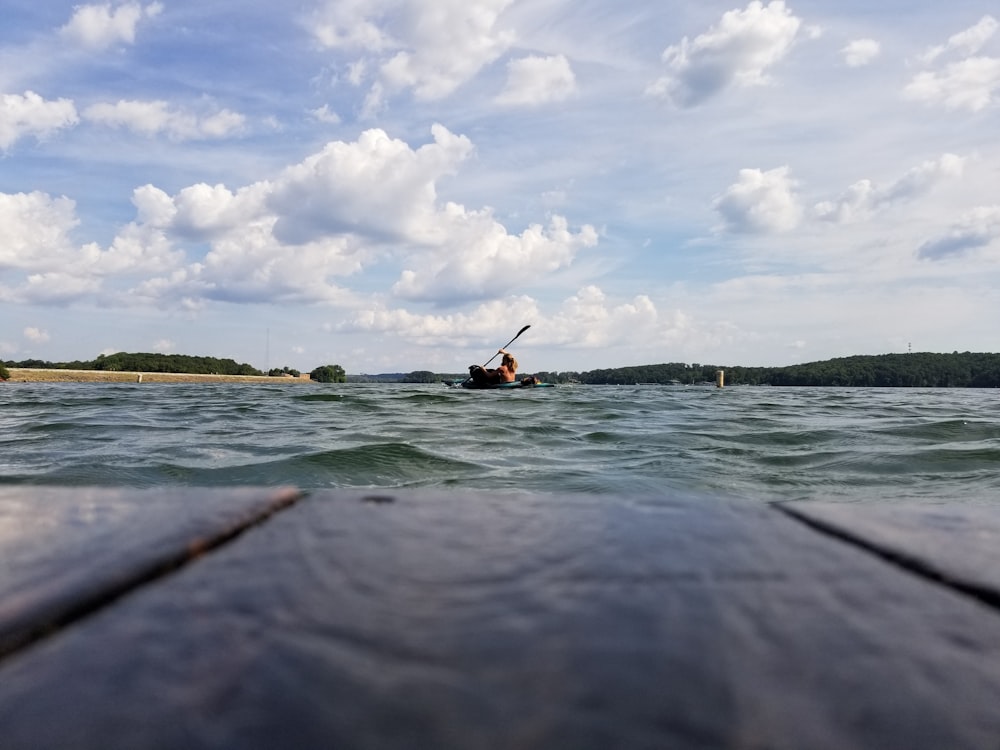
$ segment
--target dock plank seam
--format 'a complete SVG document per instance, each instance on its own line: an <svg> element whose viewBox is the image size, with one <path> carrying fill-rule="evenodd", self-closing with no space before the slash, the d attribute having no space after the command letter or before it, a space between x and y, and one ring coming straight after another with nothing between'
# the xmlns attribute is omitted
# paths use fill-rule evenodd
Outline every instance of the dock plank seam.
<svg viewBox="0 0 1000 750"><path fill-rule="evenodd" d="M0 629L0 666L10 657L104 609L132 593L150 584L163 579L235 540L251 529L261 525L278 513L291 507L307 495L298 489L290 489L280 493L266 506L215 532L192 539L175 552L147 561L128 573L96 588L77 599L55 603L47 607L49 611L29 617L27 621Z"/></svg>
<svg viewBox="0 0 1000 750"><path fill-rule="evenodd" d="M951 590L974 599L992 609L1000 612L1000 591L993 587L972 582L956 577L923 558L883 546L837 525L814 517L782 502L770 504L785 515L819 533L855 547L875 556L897 568L917 576L936 585L943 586Z"/></svg>

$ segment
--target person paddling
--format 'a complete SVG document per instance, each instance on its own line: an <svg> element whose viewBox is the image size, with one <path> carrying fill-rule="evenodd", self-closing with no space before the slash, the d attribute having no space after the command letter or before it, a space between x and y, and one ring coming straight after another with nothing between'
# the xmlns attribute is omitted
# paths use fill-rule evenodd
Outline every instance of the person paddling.
<svg viewBox="0 0 1000 750"><path fill-rule="evenodd" d="M478 385L488 385L515 382L518 364L516 358L502 347L497 353L503 355L501 365L495 369L488 369L478 365L470 365L469 372L471 379Z"/></svg>

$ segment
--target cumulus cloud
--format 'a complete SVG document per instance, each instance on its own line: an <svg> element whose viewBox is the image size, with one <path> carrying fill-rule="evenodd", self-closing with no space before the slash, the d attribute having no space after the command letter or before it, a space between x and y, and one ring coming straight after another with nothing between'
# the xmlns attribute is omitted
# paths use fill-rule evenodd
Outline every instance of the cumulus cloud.
<svg viewBox="0 0 1000 750"><path fill-rule="evenodd" d="M75 249L69 234L79 223L75 213L75 203L67 198L55 198L37 191L32 193L0 194L0 270L43 271L60 267Z"/></svg>
<svg viewBox="0 0 1000 750"><path fill-rule="evenodd" d="M284 242L300 244L319 237L341 234L358 234L374 239L430 242L441 239L436 202L436 181L443 176L455 173L460 163L472 153L472 144L466 137L453 134L440 124L432 127L434 141L416 149L378 129L366 130L355 143L331 142L322 151L287 169L274 183L267 204L279 217L274 233Z"/></svg>
<svg viewBox="0 0 1000 750"><path fill-rule="evenodd" d="M576 83L574 74L568 60L562 55L546 57L532 56L508 62L507 67L508 78L505 88L496 100L499 104L514 106L530 106L565 100L576 91Z"/></svg>
<svg viewBox="0 0 1000 750"><path fill-rule="evenodd" d="M1000 240L1000 206L987 206L974 209L963 216L942 235L921 245L917 252L919 258L933 261L963 256L974 250L986 247Z"/></svg>
<svg viewBox="0 0 1000 750"><path fill-rule="evenodd" d="M852 41L841 50L843 56L846 64L850 67L862 67L871 63L880 53L880 44L875 40L866 38Z"/></svg>
<svg viewBox="0 0 1000 750"><path fill-rule="evenodd" d="M26 91L23 95L7 94L0 96L0 149L6 150L23 137L32 136L38 139L43 139L62 129L71 127L77 124L79 120L74 103L68 99L46 100L33 91Z"/></svg>
<svg viewBox="0 0 1000 750"><path fill-rule="evenodd" d="M366 131L354 142L332 141L319 152L282 171L274 180L259 182L234 191L223 185L193 185L172 196L151 185L140 187L133 195L139 217L130 230L144 237L144 246L153 247L154 239L191 240L210 245L202 259L136 286L135 294L150 299L212 299L236 302L291 300L302 302L343 302L352 296L332 282L335 278L350 275L379 260L402 258L403 268L392 292L403 299L440 302L496 299L518 286L571 264L579 250L597 243L597 232L589 225L572 232L565 217L552 216L547 226L531 225L519 234L510 234L488 208L473 210L437 199L437 180L456 171L474 148L469 140L435 124L432 141L416 148L377 129Z"/></svg>
<svg viewBox="0 0 1000 750"><path fill-rule="evenodd" d="M647 295L637 295L629 299L614 299L597 286L588 284L544 314L537 300L525 295L509 296L483 303L467 311L448 313L418 313L402 308L370 307L355 313L347 320L338 322L331 330L391 336L423 346L484 347L510 335L510 310L516 310L520 320L533 322L530 340L534 347L563 347L599 351L606 355L609 349L618 348L629 353L635 362L658 361L677 346L695 342L700 348L709 339L715 342L726 335L723 331L698 325L691 317L679 311L661 312ZM521 361L538 360L526 354Z"/></svg>
<svg viewBox="0 0 1000 750"><path fill-rule="evenodd" d="M465 345L481 340L492 340L508 326L509 310L516 309L523 319L536 319L541 316L536 302L526 295L485 302L466 312L442 313L415 313L403 308L371 307L357 311L349 319L337 323L331 330L350 332L389 334L423 345L434 345L442 343Z"/></svg>
<svg viewBox="0 0 1000 750"><path fill-rule="evenodd" d="M437 182L455 172L474 149L469 139L435 124L431 141L415 148L374 128L352 142L337 141L268 179L234 189L222 184L193 184L172 195L149 183L134 190L135 220L120 228L110 245L80 244L72 239L79 223L73 201L40 193L0 195L0 281L15 280L15 285L0 289L3 298L66 303L90 294L135 303L171 303L192 309L206 301L327 303L346 304L356 297L334 282L378 262L398 263L398 278L391 291L400 298L433 302L494 300L571 264L581 249L597 244L598 234L591 226L570 229L567 219L556 214L515 234L500 223L489 208L473 209L438 199Z"/></svg>
<svg viewBox="0 0 1000 750"><path fill-rule="evenodd" d="M158 1L145 6L135 2L129 2L116 6L108 3L77 6L71 19L60 31L64 37L85 47L96 50L106 49L117 44L134 45L138 25L144 19L152 18L160 14L164 8Z"/></svg>
<svg viewBox="0 0 1000 750"><path fill-rule="evenodd" d="M866 179L856 182L835 201L826 201L816 204L814 212L818 219L839 223L847 223L869 217L872 213L894 204L909 201L928 193L944 181L961 177L966 159L953 154L945 154L936 160L929 160L910 170L899 179L884 187L878 187L870 180Z"/></svg>
<svg viewBox="0 0 1000 750"><path fill-rule="evenodd" d="M48 332L43 329L35 327L26 327L23 332L24 338L34 343L44 343L50 341L50 336Z"/></svg>
<svg viewBox="0 0 1000 750"><path fill-rule="evenodd" d="M93 105L84 110L83 115L89 121L115 128L124 128L148 137L163 134L175 141L217 139L227 137L241 131L245 124L245 116L225 109L205 114L200 114L171 107L166 101L132 101L122 100L114 104L102 103Z"/></svg>
<svg viewBox="0 0 1000 750"><path fill-rule="evenodd" d="M519 235L512 235L494 218L489 210L469 211L455 204L447 204L443 220L447 240L432 251L415 254L411 261L414 268L405 269L392 290L398 296L411 300L459 302L500 296L538 277L570 265L581 248L595 246L599 240L595 229L587 224L574 234L563 216L553 216L548 227L532 225Z"/></svg>
<svg viewBox="0 0 1000 750"><path fill-rule="evenodd" d="M976 55L997 30L998 22L990 16L985 16L978 24L951 37L946 44L932 48L921 58L925 64L931 65L950 53L956 53L965 58L946 63L937 70L925 70L917 74L903 90L903 97L927 105L939 105L951 110L963 109L979 111L992 104L1000 88L1000 58Z"/></svg>
<svg viewBox="0 0 1000 750"><path fill-rule="evenodd" d="M713 204L723 219L725 230L736 233L775 233L789 231L799 224L802 214L802 209L795 192L797 184L790 176L790 171L787 165L767 171L756 169L740 169L738 181L729 187Z"/></svg>
<svg viewBox="0 0 1000 750"><path fill-rule="evenodd" d="M666 48L662 57L668 68L668 74L647 87L647 95L671 99L677 106L690 107L698 105L731 86L749 86L765 84L768 80L767 71L787 56L802 29L802 20L793 15L782 0L774 0L766 5L755 0L744 10L731 10L725 13L718 24L692 40L685 36L680 43Z"/></svg>
<svg viewBox="0 0 1000 750"><path fill-rule="evenodd" d="M513 33L498 27L499 16L514 0L437 0L433 3L417 0L325 0L311 20L310 28L320 45L334 50L357 53L363 56L352 68L356 76L371 70L377 77L369 92L366 110L372 113L384 104L384 97L409 89L420 100L435 100L448 96L507 51L515 39Z"/></svg>
<svg viewBox="0 0 1000 750"><path fill-rule="evenodd" d="M639 349L646 349L651 341L667 341L669 331L661 329L661 322L657 309L648 296L640 294L627 302L617 304L610 302L604 292L597 286L588 285L563 302L553 317L551 325L561 344L593 349L626 342Z"/></svg>
<svg viewBox="0 0 1000 750"><path fill-rule="evenodd" d="M104 278L140 273L159 272L178 263L181 257L162 236L152 235L146 230L131 224L124 228L106 250L93 243L80 245L71 237L79 222L74 201L64 197L54 198L42 192L12 194L0 193L0 275L13 279L17 285L4 287L3 298L14 301L67 303L79 297L99 293Z"/></svg>

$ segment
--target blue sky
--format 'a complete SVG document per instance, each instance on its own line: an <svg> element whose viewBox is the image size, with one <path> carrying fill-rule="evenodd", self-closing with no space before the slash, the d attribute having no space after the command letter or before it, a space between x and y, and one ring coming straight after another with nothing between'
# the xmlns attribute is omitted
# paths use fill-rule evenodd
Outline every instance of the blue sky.
<svg viewBox="0 0 1000 750"><path fill-rule="evenodd" d="M1000 277L1000 24L993 2L666 2L656 0L339 0L79 3L5 0L0 44L0 359L84 360L115 351L156 351L228 357L260 367L343 365L348 372L457 371L488 357L527 323L515 351L526 373L680 361L728 365L782 365L849 355L908 351L997 351Z"/></svg>

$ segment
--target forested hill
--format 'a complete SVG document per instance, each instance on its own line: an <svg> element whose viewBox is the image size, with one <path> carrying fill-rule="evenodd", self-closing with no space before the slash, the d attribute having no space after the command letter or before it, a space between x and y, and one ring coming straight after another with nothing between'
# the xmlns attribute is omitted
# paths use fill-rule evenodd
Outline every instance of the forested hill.
<svg viewBox="0 0 1000 750"><path fill-rule="evenodd" d="M120 352L109 355L99 355L96 360L55 363L33 360L6 363L9 367L30 368L118 371L200 374L238 375L263 375L260 371L248 364L239 364L231 359L171 354L147 353L130 353Z"/></svg>
<svg viewBox="0 0 1000 750"><path fill-rule="evenodd" d="M716 370L725 370L725 384L733 385L880 387L1000 387L1000 353L955 353L951 354L919 353L855 356L783 367L745 367L674 363L589 371L581 373L545 373L555 379L594 384L689 384L715 381Z"/></svg>
<svg viewBox="0 0 1000 750"><path fill-rule="evenodd" d="M536 372L537 377L549 382L577 382L589 384L683 384L714 383L716 370L724 370L726 385L882 387L1000 387L1000 353L956 353L951 354L919 353L855 356L783 367L753 367L675 363L647 365L579 372ZM86 362L53 363L34 360L5 362L8 367L240 375L263 375L260 371L247 364L237 364L234 360L182 355L121 352ZM420 371L415 373L368 376L347 376L353 382L429 382L452 379L461 375L441 375Z"/></svg>

